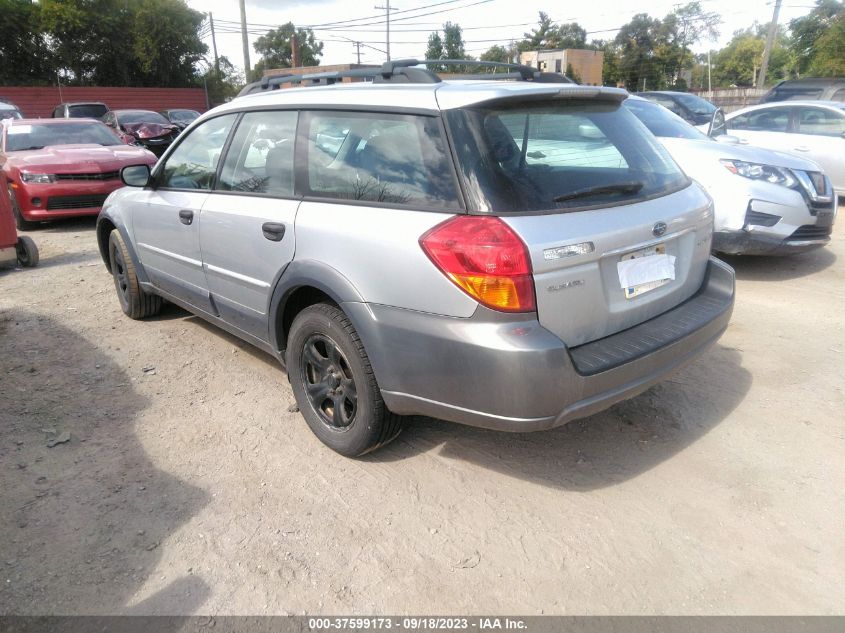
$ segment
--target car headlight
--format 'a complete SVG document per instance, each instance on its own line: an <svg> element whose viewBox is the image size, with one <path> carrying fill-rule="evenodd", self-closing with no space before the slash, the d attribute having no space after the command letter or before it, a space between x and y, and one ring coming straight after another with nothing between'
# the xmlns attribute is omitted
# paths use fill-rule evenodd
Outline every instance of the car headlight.
<svg viewBox="0 0 845 633"><path fill-rule="evenodd" d="M798 183L796 179L789 170L771 165L752 163L743 161L723 159L719 161L732 173L753 180L759 180L781 185L791 188L795 187Z"/></svg>
<svg viewBox="0 0 845 633"><path fill-rule="evenodd" d="M57 177L53 174L33 173L21 172L21 180L26 183L43 184L47 184L57 182Z"/></svg>

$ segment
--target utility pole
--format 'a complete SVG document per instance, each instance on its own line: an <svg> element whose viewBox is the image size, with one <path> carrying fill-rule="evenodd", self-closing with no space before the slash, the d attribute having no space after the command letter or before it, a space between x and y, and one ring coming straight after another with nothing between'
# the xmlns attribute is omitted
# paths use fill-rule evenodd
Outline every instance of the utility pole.
<svg viewBox="0 0 845 633"><path fill-rule="evenodd" d="M215 27L214 26L213 16L211 12L208 13L210 23L210 27L212 39L214 59L214 64L216 73L219 77L219 61L216 43Z"/></svg>
<svg viewBox="0 0 845 633"><path fill-rule="evenodd" d="M357 63L359 66L361 63L361 59L360 48L362 44L362 42L358 41L354 41L353 44L356 47Z"/></svg>
<svg viewBox="0 0 845 633"><path fill-rule="evenodd" d="M241 29L243 50L244 64L245 77L248 82L251 70L249 51L249 45L247 33L246 19L245 0L239 0L241 21Z"/></svg>
<svg viewBox="0 0 845 633"><path fill-rule="evenodd" d="M777 30L779 10L781 6L782 0L775 0L775 4L772 21L769 27L760 70L759 79L756 86L763 88L765 84L767 69Z"/></svg>
<svg viewBox="0 0 845 633"><path fill-rule="evenodd" d="M300 48L297 34L295 27L291 37L291 64L293 68L297 68L301 66L300 57Z"/></svg>
<svg viewBox="0 0 845 633"><path fill-rule="evenodd" d="M374 9L385 10L386 12L386 51L387 61L391 61L390 48L390 13L391 9L390 4L390 0L386 0L386 6L375 6Z"/></svg>
<svg viewBox="0 0 845 633"><path fill-rule="evenodd" d="M711 74L711 52L709 49L707 55L708 74L707 79L708 77L708 92L712 93Z"/></svg>

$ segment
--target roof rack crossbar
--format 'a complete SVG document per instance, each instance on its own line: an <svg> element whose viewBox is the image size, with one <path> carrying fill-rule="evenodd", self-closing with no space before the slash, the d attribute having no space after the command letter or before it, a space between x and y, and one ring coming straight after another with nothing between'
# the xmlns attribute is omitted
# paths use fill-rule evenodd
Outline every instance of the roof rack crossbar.
<svg viewBox="0 0 845 633"><path fill-rule="evenodd" d="M494 72L480 73L474 72L454 77L458 79L489 80L493 79L530 81L546 83L574 83L562 74L543 72L526 65L504 62L450 59L435 60L402 59L388 61L377 67L304 74L284 74L263 76L260 81L247 85L238 96L249 94L254 92L278 89L284 84L332 85L345 78L358 78L380 83L437 83L442 80L433 70L416 67L421 66L464 66L472 69L489 68ZM497 72L498 68L509 72Z"/></svg>

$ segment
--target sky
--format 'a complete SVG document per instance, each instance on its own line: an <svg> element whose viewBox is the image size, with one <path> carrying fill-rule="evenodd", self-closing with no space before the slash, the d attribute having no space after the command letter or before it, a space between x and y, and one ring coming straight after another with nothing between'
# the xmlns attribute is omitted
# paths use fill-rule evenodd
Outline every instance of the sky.
<svg viewBox="0 0 845 633"><path fill-rule="evenodd" d="M527 0L391 0L391 37L390 51L392 59L423 58L429 33L440 29L445 21L461 24L467 54L477 57L491 46L517 40L536 26L539 12L544 10L556 23L577 22L588 31L588 39L610 39L634 14L644 12L654 17L662 18L680 4L678 0L656 0L629 2L622 0L590 0L579 2ZM357 62L356 41L360 41L360 63L382 63L386 58L385 9L386 0L246 0L246 14L250 32L250 60L253 65L260 57L251 46L261 33L289 21L300 27L312 27L317 38L325 43L320 65L352 63ZM722 15L720 35L716 40L703 42L693 48L697 52L718 49L726 44L734 31L748 27L754 22L767 23L772 19L773 0L701 0L702 8ZM219 56L224 54L237 68L243 68L239 4L237 0L187 0L190 7L213 15ZM783 0L778 23L785 25L792 19L807 14L813 7L813 0ZM205 38L211 60L211 37L209 33Z"/></svg>

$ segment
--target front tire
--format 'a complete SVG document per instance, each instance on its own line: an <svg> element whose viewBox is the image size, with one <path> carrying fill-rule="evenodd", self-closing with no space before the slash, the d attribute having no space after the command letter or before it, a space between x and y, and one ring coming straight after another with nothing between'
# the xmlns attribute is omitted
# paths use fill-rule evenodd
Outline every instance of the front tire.
<svg viewBox="0 0 845 633"><path fill-rule="evenodd" d="M24 267L33 267L37 265L39 261L39 251L34 241L29 236L20 236L17 241L16 246L16 253L19 264Z"/></svg>
<svg viewBox="0 0 845 633"><path fill-rule="evenodd" d="M388 410L383 401L376 379L360 338L346 315L336 305L316 304L301 311L294 320L290 330L286 354L288 374L297 403L304 418L315 435L330 448L343 455L351 457L360 456L388 443L400 433L403 419Z"/></svg>
<svg viewBox="0 0 845 633"><path fill-rule="evenodd" d="M109 239L109 249L110 265L121 308L126 315L133 319L141 319L158 314L161 308L162 300L159 296L147 293L140 287L135 268L127 247L119 231L115 228L111 233Z"/></svg>

